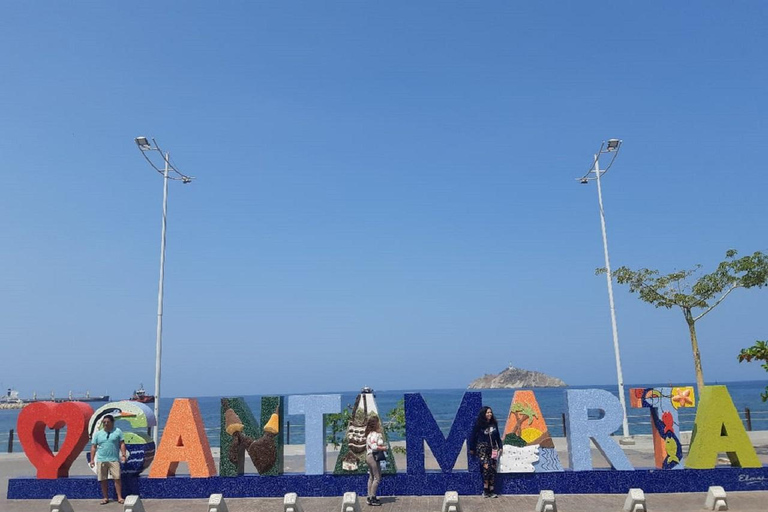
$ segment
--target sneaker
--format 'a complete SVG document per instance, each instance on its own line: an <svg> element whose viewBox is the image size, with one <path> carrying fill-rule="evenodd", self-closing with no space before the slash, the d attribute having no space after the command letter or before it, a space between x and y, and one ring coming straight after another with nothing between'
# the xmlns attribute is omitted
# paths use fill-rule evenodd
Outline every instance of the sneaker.
<svg viewBox="0 0 768 512"><path fill-rule="evenodd" d="M498 498L498 495L492 491L488 493L487 497L492 498Z"/></svg>
<svg viewBox="0 0 768 512"><path fill-rule="evenodd" d="M486 490L484 490L482 494L483 499L484 498L488 498L490 497L490 493Z"/></svg>
<svg viewBox="0 0 768 512"><path fill-rule="evenodd" d="M371 498L371 500L370 504L373 506L381 506L381 501L380 503L379 499L375 496Z"/></svg>
<svg viewBox="0 0 768 512"><path fill-rule="evenodd" d="M366 502L368 506L372 506L372 502L371 497L367 497L366 500Z"/></svg>

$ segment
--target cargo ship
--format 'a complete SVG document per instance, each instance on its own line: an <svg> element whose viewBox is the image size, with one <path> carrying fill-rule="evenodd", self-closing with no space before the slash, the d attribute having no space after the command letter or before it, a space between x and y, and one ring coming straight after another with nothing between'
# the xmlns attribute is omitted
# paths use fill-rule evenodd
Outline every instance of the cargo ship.
<svg viewBox="0 0 768 512"><path fill-rule="evenodd" d="M34 391L32 398L22 398L18 396L18 391L10 389L8 389L6 395L0 398L0 402L5 403L19 403L50 402L58 402L56 403L77 401L78 402L106 402L110 401L110 395L99 395L91 396L89 391L86 391L85 395L75 395L71 390L67 397L61 398L55 397L55 393L52 391L49 396L40 398Z"/></svg>

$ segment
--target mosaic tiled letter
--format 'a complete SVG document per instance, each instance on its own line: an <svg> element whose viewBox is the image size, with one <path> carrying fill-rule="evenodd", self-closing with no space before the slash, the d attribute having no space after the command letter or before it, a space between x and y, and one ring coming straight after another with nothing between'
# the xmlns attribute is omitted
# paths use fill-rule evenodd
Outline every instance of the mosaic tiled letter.
<svg viewBox="0 0 768 512"><path fill-rule="evenodd" d="M424 440L428 444L438 464L443 472L451 472L462 448L463 444L472 432L478 414L482 406L482 398L480 392L465 392L447 438L443 434L421 395L417 393L407 393L404 397L406 423L407 469L407 474L421 474L425 473L424 448ZM477 470L478 463L475 458L468 455L470 471Z"/></svg>
<svg viewBox="0 0 768 512"><path fill-rule="evenodd" d="M686 464L688 468L697 469L709 469L715 467L718 453L726 453L732 465L747 468L758 468L762 465L752 445L726 387L718 384L718 386L705 386L701 392L692 435L689 453Z"/></svg>
<svg viewBox="0 0 768 512"><path fill-rule="evenodd" d="M305 415L305 473L309 475L325 473L325 442L324 438L325 428L324 414L337 413L341 411L341 395L295 395L288 397L288 415Z"/></svg>
<svg viewBox="0 0 768 512"><path fill-rule="evenodd" d="M88 442L87 423L94 411L87 403L77 402L56 403L52 402L38 402L27 405L20 411L17 421L17 431L20 442L28 459L37 470L37 479L53 479L67 477L71 466ZM65 428L68 430L63 444L57 454L53 454L46 438L46 428L55 429Z"/></svg>
<svg viewBox="0 0 768 512"><path fill-rule="evenodd" d="M594 442L598 449L615 470L633 470L631 463L618 444L611 438L611 434L621 427L624 414L619 399L607 391L596 389L566 391L569 466L574 471L592 470L592 460L590 446L590 439ZM599 419L589 419L588 410L601 410L605 415Z"/></svg>
<svg viewBox="0 0 768 512"><path fill-rule="evenodd" d="M254 417L252 411L243 398L239 397L221 398L220 462L219 467L220 476L227 477L242 475L245 471L244 464L246 447L244 443L239 442L239 438L235 437L237 432L256 440L261 437L262 433L260 426Z"/></svg>
<svg viewBox="0 0 768 512"><path fill-rule="evenodd" d="M197 400L181 398L175 399L170 411L156 455L148 476L152 478L164 478L175 475L179 462L186 462L190 472L190 476L194 478L202 478L215 476L216 469Z"/></svg>
<svg viewBox="0 0 768 512"><path fill-rule="evenodd" d="M637 408L650 408L651 425L654 447L655 466L660 469L684 469L684 463L682 445L680 438L679 417L677 409L681 407L691 407L695 406L693 387L661 387L659 388L634 388L630 390L630 406Z"/></svg>
<svg viewBox="0 0 768 512"><path fill-rule="evenodd" d="M547 426L533 391L523 390L514 393L502 438L505 444L504 453L510 456L512 451L524 450L534 446L538 447L538 457L532 463L532 468L525 471L543 472L564 471ZM506 471L506 456L501 461L500 472L516 472L514 471ZM525 450L520 454L525 456Z"/></svg>

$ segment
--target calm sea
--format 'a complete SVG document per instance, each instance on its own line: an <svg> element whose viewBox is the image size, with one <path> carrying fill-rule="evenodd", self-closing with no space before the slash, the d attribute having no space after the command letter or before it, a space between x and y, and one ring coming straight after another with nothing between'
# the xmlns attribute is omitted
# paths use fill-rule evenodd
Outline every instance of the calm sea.
<svg viewBox="0 0 768 512"><path fill-rule="evenodd" d="M393 409L406 392L419 392L423 396L438 424L447 436L462 397L467 390L461 389L438 389L434 390L389 391L374 391L378 410L386 417L388 412ZM765 389L766 381L724 382L743 421L747 426L746 409L750 411L752 430L768 430L768 404L761 401L760 395ZM565 388L535 388L535 394L551 434L556 437L563 436L563 416L565 405ZM197 397L211 446L219 447L220 425L220 397ZM503 428L514 390L482 390L483 403L493 408ZM0 453L8 450L9 430L15 429L19 410L0 410ZM650 434L649 410L629 409L630 434ZM289 444L302 444L304 440L304 416L287 416L284 427L289 436ZM696 408L678 410L682 430L692 430ZM258 420L260 411L260 395L243 396L255 415ZM604 389L618 396L617 385L605 386L574 386L569 389ZM342 406L353 404L358 392L342 392ZM161 417L165 419L174 399L165 397L161 402ZM22 450L15 435L13 452ZM651 387L646 385L626 385L626 391L633 387ZM90 404L96 409L105 404L99 402Z"/></svg>

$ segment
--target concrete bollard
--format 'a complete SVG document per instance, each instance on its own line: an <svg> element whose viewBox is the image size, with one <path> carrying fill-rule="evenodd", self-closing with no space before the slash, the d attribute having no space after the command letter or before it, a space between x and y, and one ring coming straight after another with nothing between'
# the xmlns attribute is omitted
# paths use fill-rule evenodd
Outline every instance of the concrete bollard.
<svg viewBox="0 0 768 512"><path fill-rule="evenodd" d="M710 486L707 495L705 502L705 508L709 510L721 511L728 510L726 493L723 487L719 486Z"/></svg>
<svg viewBox="0 0 768 512"><path fill-rule="evenodd" d="M65 495L57 495L52 498L50 505L50 512L74 512L74 511L71 505L68 501Z"/></svg>
<svg viewBox="0 0 768 512"><path fill-rule="evenodd" d="M643 490L638 488L630 488L627 497L625 501L623 510L626 512L645 512L647 511L645 498Z"/></svg>
<svg viewBox="0 0 768 512"><path fill-rule="evenodd" d="M554 491L550 490L541 490L535 509L535 512L557 512L557 510Z"/></svg>
<svg viewBox="0 0 768 512"><path fill-rule="evenodd" d="M228 508L222 494L213 494L209 496L208 508L208 512L228 512Z"/></svg>
<svg viewBox="0 0 768 512"><path fill-rule="evenodd" d="M346 492L343 497L342 503L341 512L360 512L360 507L357 494L354 492Z"/></svg>
<svg viewBox="0 0 768 512"><path fill-rule="evenodd" d="M298 495L295 493L289 493L284 496L284 512L303 512L303 509L298 500Z"/></svg>
<svg viewBox="0 0 768 512"><path fill-rule="evenodd" d="M140 497L137 495L130 495L125 498L123 508L123 512L146 512L141 501Z"/></svg>
<svg viewBox="0 0 768 512"><path fill-rule="evenodd" d="M460 505L458 492L454 491L449 491L445 493L444 499L442 505L441 512L462 512L461 503Z"/></svg>

